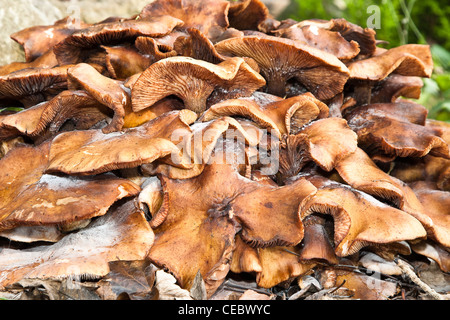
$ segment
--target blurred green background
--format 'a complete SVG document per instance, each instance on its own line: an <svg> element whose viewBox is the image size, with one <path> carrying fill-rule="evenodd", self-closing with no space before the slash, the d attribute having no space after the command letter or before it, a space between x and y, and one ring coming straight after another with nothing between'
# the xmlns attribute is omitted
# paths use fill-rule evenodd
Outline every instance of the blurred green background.
<svg viewBox="0 0 450 320"><path fill-rule="evenodd" d="M421 97L418 101L429 109L429 118L450 121L450 7L449 0L291 0L289 4L277 18L281 20L291 18L299 21L314 18L321 19L344 18L363 27L368 27L374 17L373 14L379 14L379 23L375 29L377 33L377 39L388 41L388 43L379 45L388 48L410 43L430 44L435 66L433 76L429 79L425 79Z"/></svg>

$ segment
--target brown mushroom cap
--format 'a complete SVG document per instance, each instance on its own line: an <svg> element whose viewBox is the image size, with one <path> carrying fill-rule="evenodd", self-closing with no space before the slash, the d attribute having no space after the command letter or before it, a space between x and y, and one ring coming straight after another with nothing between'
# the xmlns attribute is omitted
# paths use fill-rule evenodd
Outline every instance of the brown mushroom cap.
<svg viewBox="0 0 450 320"><path fill-rule="evenodd" d="M418 239L426 237L426 232L421 223L417 220L407 213L389 206L362 192L345 186L336 184L319 188L316 193L311 195L304 199L300 205L299 210L302 219L313 213L320 213L332 215L334 222L334 241L336 254L341 257L353 254L369 244L383 244L397 241Z"/></svg>
<svg viewBox="0 0 450 320"><path fill-rule="evenodd" d="M190 133L189 124L195 121L196 115L188 110L169 112L139 127L128 129L123 132L104 133L100 130L95 129L62 133L52 140L50 150L48 172L61 172L81 175L96 174L122 168L128 168L135 167L173 153L177 154L179 150L175 145L180 142L171 140L173 132L177 130Z"/></svg>
<svg viewBox="0 0 450 320"><path fill-rule="evenodd" d="M267 92L283 97L286 92L286 82L290 79L294 78L298 81L319 99L322 100L331 98L343 90L344 85L348 78L349 72L346 66L333 55L311 47L300 44L292 40L269 36L247 36L243 37L227 39L214 44L219 54L231 56L249 57L255 60L267 82Z"/></svg>
<svg viewBox="0 0 450 320"><path fill-rule="evenodd" d="M229 23L230 27L240 30L259 30L260 25L270 16L268 9L262 1L258 0L245 0L238 2L232 2L229 7L228 14Z"/></svg>
<svg viewBox="0 0 450 320"><path fill-rule="evenodd" d="M108 107L114 111L114 116L111 122L107 127L103 128L103 133L108 133L120 130L122 129L124 123L125 109L131 103L129 90L120 82L104 76L98 72L95 68L88 64L84 63L80 63L73 67L68 69L69 87L72 88L80 87L90 94L94 98L102 104Z"/></svg>
<svg viewBox="0 0 450 320"><path fill-rule="evenodd" d="M276 101L268 103L257 101L262 94L258 92L251 97L225 100L213 105L207 110L203 114L200 120L206 121L223 116L240 116L249 118L261 126L273 130L272 134L276 134L280 139L283 134L296 134L304 125L317 118L325 118L328 114L328 107L323 103L315 98L310 94L305 94L285 99L272 99Z"/></svg>
<svg viewBox="0 0 450 320"><path fill-rule="evenodd" d="M184 22L183 27L186 28L195 28L199 30L210 38L213 38L225 30L229 25L227 14L229 9L230 3L224 0L206 0L201 2L194 0L156 0L144 7L139 15L140 18L154 17L158 16L167 15L178 18Z"/></svg>
<svg viewBox="0 0 450 320"><path fill-rule="evenodd" d="M370 155L385 155L389 157L422 157L428 154L448 158L450 157L447 143L441 137L442 131L437 129L424 126L427 111L424 107L416 103L409 101L397 101L397 103L364 105L346 109L343 116L347 119L349 125L358 135L358 141L360 146Z"/></svg>
<svg viewBox="0 0 450 320"><path fill-rule="evenodd" d="M30 62L35 60L40 57L52 47L69 36L80 28L85 28L89 25L83 22L76 25L71 17L67 17L57 21L53 25L43 26L35 26L27 28L12 34L11 38L22 46L24 50L26 62Z"/></svg>
<svg viewBox="0 0 450 320"><path fill-rule="evenodd" d="M123 45L121 46L101 46L106 52L106 56L105 63L110 76L115 79L124 80L133 75L141 72L148 68L154 60L148 56L140 53L136 47L128 45Z"/></svg>
<svg viewBox="0 0 450 320"><path fill-rule="evenodd" d="M232 98L249 95L265 84L264 79L257 73L241 58L231 58L217 65L187 57L170 57L152 64L148 69L143 72L134 85L132 91L132 105L135 112L139 111L152 105L161 99L170 95L176 95L184 101L185 107L198 113L203 112L207 107L207 101L209 97L211 100L221 99L225 97Z"/></svg>
<svg viewBox="0 0 450 320"><path fill-rule="evenodd" d="M110 270L107 262L121 260L143 260L154 241L154 235L142 212L136 209L132 200L119 205L116 205L106 214L93 222L86 228L67 235L57 243L50 245L41 245L30 249L16 250L6 248L2 250L2 258L0 262L0 289L23 279L63 279L73 277L99 278L106 275Z"/></svg>
<svg viewBox="0 0 450 320"><path fill-rule="evenodd" d="M213 280L212 276L219 266L222 271L224 265L228 265L234 245L234 238L237 232L242 229L241 235L245 241L261 247L285 243L298 243L302 237L302 227L297 214L298 205L302 198L316 189L305 180L299 180L295 185L284 187L276 187L259 183L242 177L230 164L211 164L206 166L200 175L192 179L175 180L160 176L164 197L168 199L160 208L165 214L165 219L155 230L155 243L149 254L150 260L157 265L168 268L186 289L190 286L199 268L198 261L205 261L200 267L200 271L206 283ZM267 223L260 223L265 219L269 219L273 210L279 212L277 220ZM185 203L193 198L200 199L186 208Z"/></svg>
<svg viewBox="0 0 450 320"><path fill-rule="evenodd" d="M423 86L423 82L420 77L412 76L404 76L397 74L391 74L379 83L374 86L371 91L370 103L387 103L394 102L400 97L415 99L419 99L421 94L421 90Z"/></svg>
<svg viewBox="0 0 450 320"><path fill-rule="evenodd" d="M347 41L339 32L327 30L328 29L321 28L314 24L306 25L301 22L283 29L278 29L274 31L275 35L297 41L310 46L327 52L334 55L341 60L349 60L355 57L359 54L360 50L358 43L354 41Z"/></svg>
<svg viewBox="0 0 450 320"><path fill-rule="evenodd" d="M160 37L170 33L176 27L181 25L183 21L170 16L160 16L143 19L135 20L123 20L96 24L81 30L77 31L54 46L54 52L60 65L69 64L74 64L82 62L93 52L89 49L97 49L101 45L113 45L130 41L134 41L138 36Z"/></svg>
<svg viewBox="0 0 450 320"><path fill-rule="evenodd" d="M45 68L52 68L58 65L58 61L57 61L52 49L50 49L39 57L34 60L30 62L13 62L9 64L0 67L0 76L7 75L14 72L25 69L31 69L36 68L34 69Z"/></svg>
<svg viewBox="0 0 450 320"><path fill-rule="evenodd" d="M20 101L27 107L35 105L46 100L44 95L51 94L62 90L67 89L67 71L72 65L65 65L51 68L31 69L26 69L14 72L0 77L0 99L11 99Z"/></svg>
<svg viewBox="0 0 450 320"><path fill-rule="evenodd" d="M331 171L340 160L356 150L357 146L357 136L349 127L344 119L338 118L327 118L314 121L304 127L295 135L287 135L282 142L279 161L280 167L278 175L281 180L285 180L298 174L306 164L312 161L325 171Z"/></svg>
<svg viewBox="0 0 450 320"><path fill-rule="evenodd" d="M447 248L441 245L430 240L425 240L418 243L411 244L412 249L414 252L427 257L435 261L439 266L442 271L447 273L450 272L450 254L447 249Z"/></svg>
<svg viewBox="0 0 450 320"><path fill-rule="evenodd" d="M38 225L61 224L86 219L105 214L109 207L118 200L124 197L135 195L140 191L139 187L127 180L118 178L113 175L107 175L96 177L79 178L49 175L44 173L48 165L49 143L45 143L38 147L32 147L26 146L14 149L1 160L2 167L5 171L1 173L0 179L2 187L0 191L2 201L0 213L0 231L26 225Z"/></svg>
<svg viewBox="0 0 450 320"><path fill-rule="evenodd" d="M170 46L158 43L158 40L161 41L161 39L155 38L150 37L141 36L137 37L134 44L137 50L146 57L153 63L162 59L173 56L177 56L177 52ZM174 31L168 35L176 33Z"/></svg>
<svg viewBox="0 0 450 320"><path fill-rule="evenodd" d="M445 247L450 247L450 212L449 208L450 204L450 193L447 191L438 190L434 183L421 182L420 181L409 184L411 188L425 209L424 212L433 222L433 227L430 231L430 238L441 244Z"/></svg>
<svg viewBox="0 0 450 320"><path fill-rule="evenodd" d="M429 46L427 45L408 44L390 49L378 55L365 59L352 62L348 65L348 69L350 72L350 79L367 80L378 81L386 78L389 74L394 73L406 76L430 77L433 69L433 63Z"/></svg>

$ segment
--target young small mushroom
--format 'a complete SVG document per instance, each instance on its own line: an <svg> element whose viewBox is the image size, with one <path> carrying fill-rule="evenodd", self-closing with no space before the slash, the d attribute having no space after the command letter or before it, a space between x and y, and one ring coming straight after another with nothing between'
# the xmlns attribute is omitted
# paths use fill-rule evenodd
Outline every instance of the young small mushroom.
<svg viewBox="0 0 450 320"><path fill-rule="evenodd" d="M280 38L272 36L247 36L243 37L227 39L215 44L216 50L223 55L243 57L249 57L255 60L267 82L267 92L282 97L286 96L286 84L288 80L293 79L299 82L319 100L324 100L332 98L337 94L343 91L346 82L350 74L346 66L333 55L317 49L298 43L293 40Z"/></svg>
<svg viewBox="0 0 450 320"><path fill-rule="evenodd" d="M186 108L199 114L206 110L214 101L224 99L250 95L265 84L265 80L256 72L241 58L231 58L216 65L204 61L186 57L169 57L153 64L140 75L132 89L132 101L133 111L137 112L152 105L163 98L174 95L183 100Z"/></svg>

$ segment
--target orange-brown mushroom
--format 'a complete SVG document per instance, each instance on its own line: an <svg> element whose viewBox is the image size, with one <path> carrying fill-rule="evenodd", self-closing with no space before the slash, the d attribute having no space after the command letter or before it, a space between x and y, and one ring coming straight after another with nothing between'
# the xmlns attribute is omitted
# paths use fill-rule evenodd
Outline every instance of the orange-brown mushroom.
<svg viewBox="0 0 450 320"><path fill-rule="evenodd" d="M82 175L96 174L122 168L136 167L144 163L148 163L172 153L178 154L179 150L176 145L180 142L183 136L180 132L187 134L191 132L189 125L195 121L195 113L187 110L169 112L136 128L127 129L123 132L104 133L100 130L95 129L62 133L52 140L50 150L48 172L59 172ZM177 129L180 136L176 137L172 135Z"/></svg>
<svg viewBox="0 0 450 320"><path fill-rule="evenodd" d="M139 187L127 180L119 178L111 174L95 177L77 178L45 174L48 165L49 143L47 142L38 147L32 147L26 146L14 149L1 160L3 170L0 177L1 189L0 230L5 230L25 225L38 225L61 224L87 219L105 214L108 209L113 203L122 198L135 195L140 191Z"/></svg>
<svg viewBox="0 0 450 320"><path fill-rule="evenodd" d="M13 62L9 64L0 67L0 76L6 75L19 70L34 68L52 68L58 65L58 61L57 61L52 49L50 49L39 57L34 60L30 62Z"/></svg>
<svg viewBox="0 0 450 320"><path fill-rule="evenodd" d="M171 95L175 95L183 100L186 108L201 113L211 104L218 100L250 95L265 84L264 79L256 72L241 58L228 59L216 65L204 61L186 57L169 57L153 64L141 74L132 89L132 101L133 111L137 112L152 105L161 99Z"/></svg>
<svg viewBox="0 0 450 320"><path fill-rule="evenodd" d="M300 205L299 210L302 220L311 214L316 213L328 214L332 216L334 221L334 242L336 255L341 257L353 254L369 244L383 244L405 240L412 240L425 238L427 234L424 228L420 222L409 214L400 210L387 205L362 192L336 182L332 182L317 190L317 192L305 198Z"/></svg>
<svg viewBox="0 0 450 320"><path fill-rule="evenodd" d="M430 231L430 238L446 247L450 247L450 193L447 191L438 190L434 183L417 181L410 184L409 185L425 209L424 212L433 222L433 227Z"/></svg>
<svg viewBox="0 0 450 320"><path fill-rule="evenodd" d="M344 86L349 76L349 72L346 66L333 55L311 47L300 44L293 40L280 38L271 36L246 36L244 37L226 39L215 44L217 51L223 55L245 57L249 57L255 60L267 82L267 92L273 94L283 97L286 95L286 84L288 80L293 79L299 82L318 99L322 100L331 98L343 91Z"/></svg>
<svg viewBox="0 0 450 320"><path fill-rule="evenodd" d="M344 116L347 120L349 125L358 135L358 140L360 147L366 151L369 155L383 161L383 157L390 159L397 157L422 157L428 154L446 158L450 157L447 143L441 137L442 131L438 129L424 126L427 113L426 109L422 106L416 103L409 101L398 101L394 103L382 104L374 104L354 107L345 109Z"/></svg>
<svg viewBox="0 0 450 320"><path fill-rule="evenodd" d="M210 38L213 38L220 34L229 26L228 13L230 2L223 0L208 0L199 2L195 0L156 0L144 7L138 17L143 18L167 15L177 18L183 21L183 28L195 28L199 30Z"/></svg>
<svg viewBox="0 0 450 320"><path fill-rule="evenodd" d="M99 23L77 31L54 46L54 52L58 61L61 65L66 64L76 64L82 62L94 52L98 51L100 45L115 45L129 41L134 41L138 36L160 37L168 34L176 27L182 24L182 21L170 16L159 16L142 19L121 20L112 22Z"/></svg>
<svg viewBox="0 0 450 320"><path fill-rule="evenodd" d="M26 107L30 107L46 100L46 96L52 96L57 94L61 91L67 89L67 71L72 65L64 65L51 68L29 69L20 70L0 77L0 100L5 99L18 100Z"/></svg>
<svg viewBox="0 0 450 320"><path fill-rule="evenodd" d="M203 113L200 120L206 121L223 116L239 116L248 118L255 122L260 126L273 131L272 133L280 137L286 134L296 134L305 125L311 121L320 118L325 118L328 114L328 107L310 94L306 94L284 99L259 92L257 92L251 97L225 100L213 105Z"/></svg>
<svg viewBox="0 0 450 320"><path fill-rule="evenodd" d="M33 26L14 33L10 37L22 46L25 54L26 62L31 62L40 57L50 49L79 29L88 27L89 25L81 21L77 24L70 16L57 21L53 25L43 26Z"/></svg>
<svg viewBox="0 0 450 320"><path fill-rule="evenodd" d="M240 30L260 30L260 26L265 20L269 18L270 14L268 9L265 5L261 0L244 0L237 2L231 3L228 11L228 15L229 23L230 27Z"/></svg>
<svg viewBox="0 0 450 320"><path fill-rule="evenodd" d="M87 227L77 232L69 234L55 244L49 245L42 245L29 249L18 250L5 248L1 251L2 257L0 264L0 289L24 279L63 279L79 277L98 278L106 275L110 271L108 263L112 261L123 260L143 260L153 243L154 235L142 212L136 209L132 200L113 206L109 212L93 222Z"/></svg>
<svg viewBox="0 0 450 320"><path fill-rule="evenodd" d="M338 31L332 31L319 27L315 24L305 25L306 24L301 22L283 29L278 29L274 31L275 35L297 41L304 44L327 52L335 56L341 60L349 60L355 57L359 54L360 50L358 43L352 40L348 42Z"/></svg>
<svg viewBox="0 0 450 320"><path fill-rule="evenodd" d="M149 258L157 265L167 267L180 282L181 286L189 288L199 269L205 282L215 288L213 275L216 270L223 270L224 265L228 265L234 245L234 237L239 230L243 240L259 247L296 244L302 239L302 226L297 213L298 204L308 194L315 191L315 187L302 178L291 186L279 187L264 185L241 176L231 164L208 164L200 175L192 179L175 180L160 176L165 201L159 210L163 212L165 217L160 225L155 230L155 243L149 253ZM260 223L270 217L274 211L278 213L277 218L269 223ZM201 199L188 207L183 205L192 198Z"/></svg>
<svg viewBox="0 0 450 320"><path fill-rule="evenodd" d="M312 161L325 171L331 171L340 160L355 151L357 147L357 136L349 127L344 119L338 118L327 118L314 121L304 127L295 135L287 135L282 142L280 153L280 169L278 175L281 180L285 180L298 174L306 164Z"/></svg>

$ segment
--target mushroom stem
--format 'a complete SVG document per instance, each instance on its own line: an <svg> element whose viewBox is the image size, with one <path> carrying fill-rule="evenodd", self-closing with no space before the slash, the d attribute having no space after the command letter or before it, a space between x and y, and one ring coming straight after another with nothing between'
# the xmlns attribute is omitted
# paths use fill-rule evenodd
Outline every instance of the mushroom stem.
<svg viewBox="0 0 450 320"><path fill-rule="evenodd" d="M266 92L280 97L284 97L286 94L286 83L287 79L286 75L278 70L276 71L278 72L265 72L261 71L261 72L266 80Z"/></svg>

